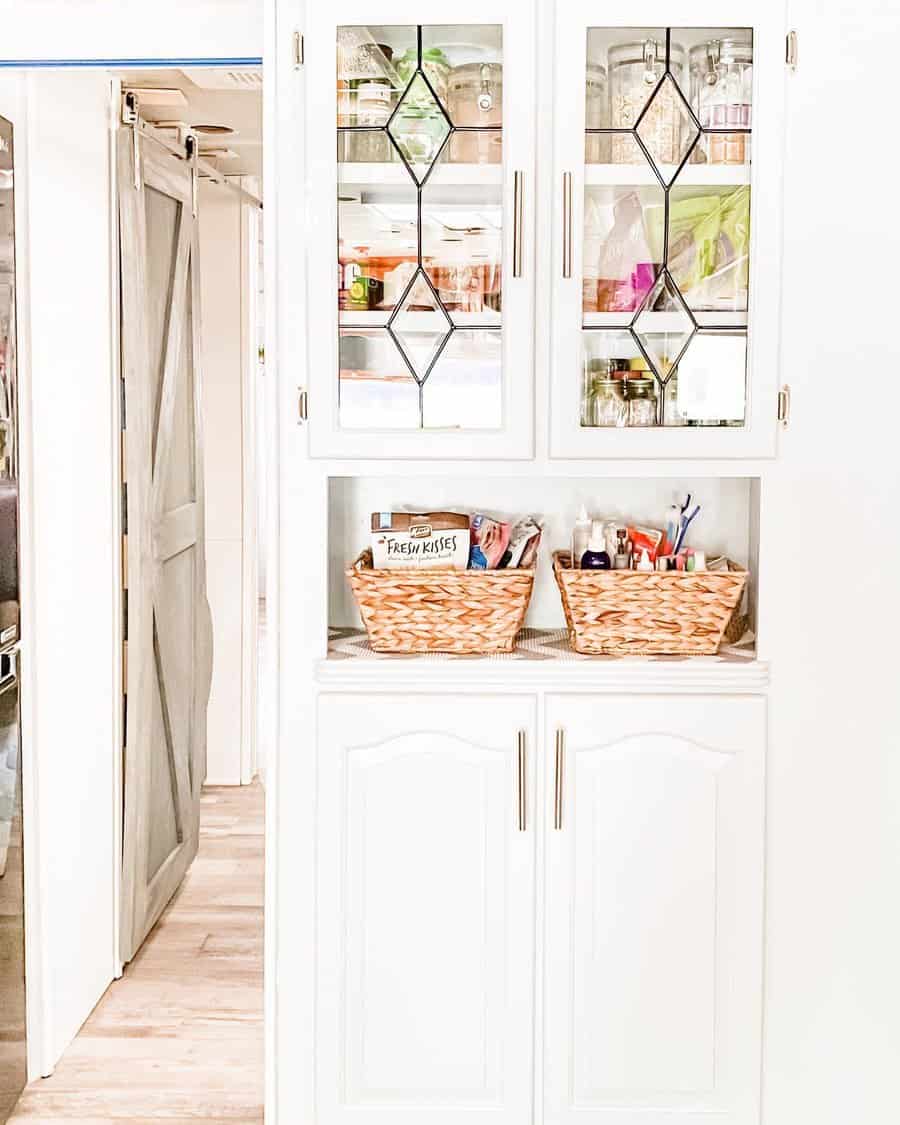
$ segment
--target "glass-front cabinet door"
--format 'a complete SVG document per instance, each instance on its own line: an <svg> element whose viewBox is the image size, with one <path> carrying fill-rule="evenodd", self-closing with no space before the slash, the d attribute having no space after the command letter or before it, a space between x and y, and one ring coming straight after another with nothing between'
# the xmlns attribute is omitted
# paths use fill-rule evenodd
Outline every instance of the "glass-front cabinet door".
<svg viewBox="0 0 900 1125"><path fill-rule="evenodd" d="M511 7L500 0L464 0L450 4L349 2L308 6L306 147L308 179L308 276L311 453L316 456L379 457L529 457L533 451L533 223L535 128L534 14L531 2Z"/></svg>
<svg viewBox="0 0 900 1125"><path fill-rule="evenodd" d="M554 296L551 450L554 457L699 457L766 456L774 453L777 400L782 136L785 35L784 20L748 2L637 3L618 10L579 1L558 6L554 120L556 129Z"/></svg>

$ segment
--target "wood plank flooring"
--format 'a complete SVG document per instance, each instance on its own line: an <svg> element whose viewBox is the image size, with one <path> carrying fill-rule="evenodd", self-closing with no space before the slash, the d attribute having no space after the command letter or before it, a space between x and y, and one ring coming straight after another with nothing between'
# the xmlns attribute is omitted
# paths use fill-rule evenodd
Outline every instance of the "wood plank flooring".
<svg viewBox="0 0 900 1125"><path fill-rule="evenodd" d="M30 1084L9 1122L49 1122L79 1125L137 1125L150 1121L171 1124L263 1122L263 967L264 793L259 784L241 788L214 788L203 791L199 854L181 887L121 980L112 984L50 1078Z"/></svg>

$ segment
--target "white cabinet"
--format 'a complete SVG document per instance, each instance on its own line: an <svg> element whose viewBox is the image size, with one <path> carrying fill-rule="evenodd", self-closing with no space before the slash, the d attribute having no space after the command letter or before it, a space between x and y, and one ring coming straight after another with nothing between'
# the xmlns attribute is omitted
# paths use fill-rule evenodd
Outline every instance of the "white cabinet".
<svg viewBox="0 0 900 1125"><path fill-rule="evenodd" d="M310 5L307 18L306 106L308 323L310 450L314 457L530 457L533 453L534 362L535 38L534 0L511 6L500 0L459 0L451 9L404 0L384 0L376 5L348 0L340 5Z"/></svg>
<svg viewBox="0 0 900 1125"><path fill-rule="evenodd" d="M381 1125L490 1121L502 1125L526 1125L532 1121L533 981L535 822L532 798L535 772L535 703L531 698L497 695L403 695L323 695L318 709L318 810L317 1125L363 1122Z"/></svg>
<svg viewBox="0 0 900 1125"><path fill-rule="evenodd" d="M651 0L617 8L576 0L556 5L554 104L554 163L551 453L552 457L714 457L771 456L775 451L780 292L785 30L784 4L753 5L741 0Z"/></svg>
<svg viewBox="0 0 900 1125"><path fill-rule="evenodd" d="M468 694L453 695L326 694L320 697L318 737L317 1124L494 1121L507 1125L699 1125L714 1116L725 1125L758 1123L762 977L763 853L766 703L760 696L547 695L543 740L536 740L536 701L528 696ZM536 1042L544 1094L543 1109L533 1110ZM543 918L543 962L535 963L535 931ZM543 837L544 871L536 877L537 833ZM535 1004L534 979L543 981L543 1002Z"/></svg>
<svg viewBox="0 0 900 1125"><path fill-rule="evenodd" d="M759 1121L762 967L765 702L762 698L562 695L547 700L545 738L545 788L554 826L547 831L545 927L545 1124L561 1125L694 1125L714 1119L733 1125L750 1125Z"/></svg>

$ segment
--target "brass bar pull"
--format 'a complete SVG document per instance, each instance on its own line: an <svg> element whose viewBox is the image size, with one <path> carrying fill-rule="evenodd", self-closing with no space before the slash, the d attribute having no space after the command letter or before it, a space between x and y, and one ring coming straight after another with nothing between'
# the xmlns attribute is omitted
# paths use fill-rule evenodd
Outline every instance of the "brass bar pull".
<svg viewBox="0 0 900 1125"><path fill-rule="evenodd" d="M563 277L568 280L572 275L573 216L572 211L572 172L564 172L563 177L563 245L562 249L563 267Z"/></svg>
<svg viewBox="0 0 900 1125"><path fill-rule="evenodd" d="M558 729L556 733L555 748L555 776L554 799L554 829L558 831L562 829L564 772L565 756L564 733L562 729Z"/></svg>
<svg viewBox="0 0 900 1125"><path fill-rule="evenodd" d="M524 216L524 172L515 170L514 175L513 229L513 276L519 279L523 274L523 238Z"/></svg>
<svg viewBox="0 0 900 1125"><path fill-rule="evenodd" d="M518 748L518 827L519 831L525 831L527 826L526 797L526 781L527 777L526 764L526 740L525 732L521 730L517 734Z"/></svg>

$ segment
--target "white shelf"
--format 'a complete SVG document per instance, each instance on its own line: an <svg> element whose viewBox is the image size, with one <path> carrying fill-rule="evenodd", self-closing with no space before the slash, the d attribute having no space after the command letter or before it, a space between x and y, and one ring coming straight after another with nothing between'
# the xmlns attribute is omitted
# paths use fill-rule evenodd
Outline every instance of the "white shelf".
<svg viewBox="0 0 900 1125"><path fill-rule="evenodd" d="M747 328L747 312L717 311L706 311L693 314L701 327L724 327ZM583 327L627 328L635 316L633 312L583 313ZM642 318L641 325L646 322L651 331L660 332L681 332L683 318L681 314L673 312L647 312Z"/></svg>
<svg viewBox="0 0 900 1125"><path fill-rule="evenodd" d="M752 693L765 690L769 681L768 664L757 660L754 645L724 646L717 655L701 657L607 657L579 656L568 647L566 630L524 630L514 653L485 656L421 655L388 655L375 653L370 649L365 633L351 629L331 629L327 658L317 664L317 680L324 685L349 688L418 684L453 687L488 684L527 690L589 689L593 690L741 692Z"/></svg>
<svg viewBox="0 0 900 1125"><path fill-rule="evenodd" d="M388 311L343 311L339 313L340 328L350 328L385 327L392 313ZM451 320L456 327L490 327L501 329L501 314L492 310L480 313L467 313L455 312L451 313ZM422 311L411 315L415 315L417 328L427 332L432 329L443 332L446 327L446 322L442 314Z"/></svg>
<svg viewBox="0 0 900 1125"><path fill-rule="evenodd" d="M373 188L389 186L416 188L403 163L381 163L343 162L338 164L338 182L341 187ZM503 182L503 164L471 164L442 162L433 172L428 182L429 186L434 189L457 186L500 187Z"/></svg>
<svg viewBox="0 0 900 1125"><path fill-rule="evenodd" d="M674 187L698 186L702 187L737 186L750 183L751 165L706 165L689 163L685 166L675 182ZM599 164L587 164L585 168L585 182L587 186L659 186L659 182L650 165ZM667 177L675 173L675 167L662 166L663 175Z"/></svg>

